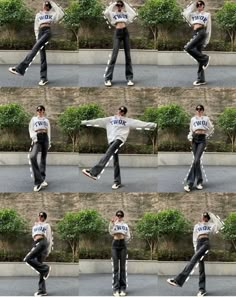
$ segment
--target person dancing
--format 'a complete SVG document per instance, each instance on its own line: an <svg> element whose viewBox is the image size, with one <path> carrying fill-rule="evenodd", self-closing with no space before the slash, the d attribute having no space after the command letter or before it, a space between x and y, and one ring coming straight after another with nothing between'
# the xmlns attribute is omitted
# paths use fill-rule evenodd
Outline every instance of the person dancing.
<svg viewBox="0 0 236 297"><path fill-rule="evenodd" d="M28 253L24 259L26 263L39 273L39 277L38 290L33 296L47 296L46 285L45 281L49 276L51 267L44 263L43 263L48 255L49 255L52 249L53 244L53 240L52 233L50 225L46 221L48 215L44 212L40 212L38 216L37 222L35 224L32 228L32 235L34 242L32 250Z"/></svg>
<svg viewBox="0 0 236 297"><path fill-rule="evenodd" d="M187 21L193 28L193 32L192 39L185 45L184 50L194 58L198 63L197 80L193 82L193 85L197 86L206 84L205 75L204 71L208 67L210 60L210 56L202 53L202 49L208 44L211 36L211 14L204 11L205 5L204 1L200 0L192 3L183 11L183 15Z"/></svg>
<svg viewBox="0 0 236 297"><path fill-rule="evenodd" d="M40 78L39 85L42 86L46 85L48 83L47 72L47 65L45 45L46 45L51 37L51 24L59 22L63 18L64 14L63 10L55 3L52 1L45 1L43 5L43 10L36 14L35 20L34 27L36 42L30 53L29 53L21 63L14 67L10 67L9 70L11 73L21 75L23 76L35 57L39 50L40 52L40 59L41 63Z"/></svg>
<svg viewBox="0 0 236 297"><path fill-rule="evenodd" d="M109 224L109 233L113 236L112 249L113 273L113 295L117 297L120 296L126 296L127 281L126 278L126 267L127 251L127 247L126 243L130 240L130 233L128 225L123 221L124 213L121 209L116 212L115 218L114 216Z"/></svg>
<svg viewBox="0 0 236 297"><path fill-rule="evenodd" d="M204 257L208 252L210 248L209 237L210 233L217 233L223 228L223 224L213 213L209 212L204 212L201 217L200 222L194 226L193 235L193 244L195 252L190 261L185 267L183 271L178 275L175 278L167 279L168 283L173 286L182 287L197 263L199 261L199 291L197 296L202 296L206 295L206 281L204 261Z"/></svg>
<svg viewBox="0 0 236 297"><path fill-rule="evenodd" d="M127 29L127 25L133 22L137 14L126 2L119 0L110 5L105 11L104 14L108 21L116 28L114 33L113 42L113 47L112 56L109 63L107 70L105 74L105 86L109 87L112 86L113 73L120 46L122 40L124 44L125 60L125 74L128 86L134 86L133 77L133 72L130 51L129 37L129 33Z"/></svg>
<svg viewBox="0 0 236 297"><path fill-rule="evenodd" d="M155 129L157 125L155 123L145 122L138 120L133 119L126 117L128 111L125 106L121 106L118 110L117 114L113 116L104 118L100 118L81 122L81 125L94 126L106 129L109 146L105 154L101 159L95 166L90 169L83 169L82 172L87 176L95 180L96 180L98 175L100 174L107 164L113 155L114 167L114 183L111 188L115 190L121 187L121 180L119 163L118 150L126 141L130 131L130 129L138 129L136 128L145 129Z"/></svg>
<svg viewBox="0 0 236 297"><path fill-rule="evenodd" d="M199 191L203 189L203 180L201 168L201 157L203 153L206 146L206 139L212 135L214 131L214 127L209 118L209 117L203 115L204 109L204 105L196 105L196 115L191 118L190 127L190 131L187 137L190 142L192 142L192 150L194 157L194 159L186 181L187 185L184 186L184 190L189 193L192 189L196 180L197 184L196 187Z"/></svg>
<svg viewBox="0 0 236 297"><path fill-rule="evenodd" d="M50 141L51 143L51 129L49 120L45 116L45 108L43 105L39 105L36 110L37 110L37 116L33 116L29 124L29 133L32 140L32 149L30 154L30 158L32 169L34 176L34 183L35 185L33 189L36 192L40 191L42 187L47 187L48 185L45 179L46 177L46 159L48 150L51 146ZM40 150L41 152L41 158L40 165L38 165L37 156Z"/></svg>

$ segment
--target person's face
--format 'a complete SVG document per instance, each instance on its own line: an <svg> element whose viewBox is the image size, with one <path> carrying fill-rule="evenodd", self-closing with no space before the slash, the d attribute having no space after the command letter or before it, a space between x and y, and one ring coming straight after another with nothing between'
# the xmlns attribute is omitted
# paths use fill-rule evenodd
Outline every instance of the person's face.
<svg viewBox="0 0 236 297"><path fill-rule="evenodd" d="M198 11L200 12L204 10L204 6L201 2L197 2L196 6Z"/></svg>
<svg viewBox="0 0 236 297"><path fill-rule="evenodd" d="M50 7L46 4L44 2L43 6L43 10L48 11L50 10Z"/></svg>
<svg viewBox="0 0 236 297"><path fill-rule="evenodd" d="M119 2L116 4L116 6L118 11L120 12L122 9L123 8L123 4Z"/></svg>
<svg viewBox="0 0 236 297"><path fill-rule="evenodd" d="M203 216L202 217L202 221L204 222L208 222L208 218Z"/></svg>
<svg viewBox="0 0 236 297"><path fill-rule="evenodd" d="M45 220L44 216L40 215L38 217L38 221L40 222L44 222Z"/></svg>
<svg viewBox="0 0 236 297"><path fill-rule="evenodd" d="M44 110L42 108L38 107L37 110L37 115L41 117L44 115Z"/></svg>
<svg viewBox="0 0 236 297"><path fill-rule="evenodd" d="M199 105L197 108L196 106L196 115L198 116L202 116L204 111Z"/></svg>
<svg viewBox="0 0 236 297"><path fill-rule="evenodd" d="M118 110L118 115L121 116L125 116L125 112L121 110Z"/></svg>
<svg viewBox="0 0 236 297"><path fill-rule="evenodd" d="M122 213L117 213L116 218L117 216L118 221L122 221L123 220L123 216Z"/></svg>

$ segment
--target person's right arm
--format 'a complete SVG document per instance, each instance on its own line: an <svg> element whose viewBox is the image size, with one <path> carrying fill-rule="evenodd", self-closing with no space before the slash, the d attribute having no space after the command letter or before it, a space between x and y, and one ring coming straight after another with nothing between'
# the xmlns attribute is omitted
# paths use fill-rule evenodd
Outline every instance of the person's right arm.
<svg viewBox="0 0 236 297"><path fill-rule="evenodd" d="M54 23L59 22L64 16L64 12L62 8L53 1L50 1L52 8L55 12L55 16L53 18Z"/></svg>
<svg viewBox="0 0 236 297"><path fill-rule="evenodd" d="M105 117L107 118L101 118L90 120L85 120L81 121L81 125L92 126L97 127L106 128L106 126L109 121L110 117Z"/></svg>
<svg viewBox="0 0 236 297"><path fill-rule="evenodd" d="M187 139L190 141L192 141L193 137L192 121L192 119L191 119L189 127L189 134L187 135Z"/></svg>
<svg viewBox="0 0 236 297"><path fill-rule="evenodd" d="M182 14L188 23L191 24L191 13L195 10L196 4L196 2L194 2L192 3L184 9L183 13Z"/></svg>
<svg viewBox="0 0 236 297"><path fill-rule="evenodd" d="M38 18L38 14L36 14L34 24L34 28L35 36L36 40L38 40L39 28Z"/></svg>
<svg viewBox="0 0 236 297"><path fill-rule="evenodd" d="M116 4L116 2L113 2L115 3L111 3L106 9L105 8L104 15L111 24L115 23L114 22L114 20L112 18L112 12Z"/></svg>
<svg viewBox="0 0 236 297"><path fill-rule="evenodd" d="M196 253L197 245L197 225L195 225L193 231L193 244L194 250Z"/></svg>
<svg viewBox="0 0 236 297"><path fill-rule="evenodd" d="M29 130L30 138L31 138L33 142L37 142L37 133L34 131L33 126L33 118L32 118L29 124Z"/></svg>

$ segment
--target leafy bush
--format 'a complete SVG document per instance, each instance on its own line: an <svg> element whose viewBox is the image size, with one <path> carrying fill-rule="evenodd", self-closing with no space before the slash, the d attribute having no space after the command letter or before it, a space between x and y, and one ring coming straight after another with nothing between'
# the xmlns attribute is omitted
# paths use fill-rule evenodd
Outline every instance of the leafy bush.
<svg viewBox="0 0 236 297"><path fill-rule="evenodd" d="M59 237L64 240L68 242L72 251L73 257L73 261L77 260L79 245L79 240L82 235L85 237L90 238L93 236L99 236L99 234L104 232L105 228L105 222L101 215L95 210L89 209L85 209L78 212L67 212L64 216L62 220L57 223L57 229Z"/></svg>
<svg viewBox="0 0 236 297"><path fill-rule="evenodd" d="M221 129L227 134L231 141L231 144L232 152L234 152L234 148L236 136L236 108L234 107L226 107L222 113L219 116L217 120L217 122Z"/></svg>
<svg viewBox="0 0 236 297"><path fill-rule="evenodd" d="M231 212L227 217L224 222L224 227L222 231L223 238L227 240L230 240L234 249L235 252L236 250L236 212Z"/></svg>
<svg viewBox="0 0 236 297"><path fill-rule="evenodd" d="M100 106L97 104L91 103L89 104L84 104L77 107L71 107L73 106L67 107L67 108L63 113L59 115L58 122L59 125L62 130L71 138L73 147L73 152L74 152L78 145L79 136L81 127L81 121L84 120L88 120L101 117L104 116L104 112Z"/></svg>
<svg viewBox="0 0 236 297"><path fill-rule="evenodd" d="M168 240L174 240L180 237L189 232L190 225L188 221L184 217L180 211L173 209L167 209L162 211L153 213L149 212L145 213L141 219L137 222L136 226L136 230L138 237L144 239L148 244L150 248L151 260L154 254L158 248L158 243L162 240L166 239L168 236Z"/></svg>

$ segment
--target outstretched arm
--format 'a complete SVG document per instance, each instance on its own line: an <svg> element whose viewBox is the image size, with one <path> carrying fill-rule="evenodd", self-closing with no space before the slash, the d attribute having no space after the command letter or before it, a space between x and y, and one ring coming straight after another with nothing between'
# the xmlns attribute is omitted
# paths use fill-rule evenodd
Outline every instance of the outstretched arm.
<svg viewBox="0 0 236 297"><path fill-rule="evenodd" d="M85 120L81 121L82 126L83 125L90 126L105 128L106 128L106 124L108 123L110 118L108 117L104 118L100 118L91 120Z"/></svg>
<svg viewBox="0 0 236 297"><path fill-rule="evenodd" d="M182 14L186 20L189 24L190 26L191 24L191 13L195 10L196 4L195 2L191 2L193 3L189 3L191 4L185 8Z"/></svg>
<svg viewBox="0 0 236 297"><path fill-rule="evenodd" d="M213 232L216 233L218 233L223 227L223 223L220 219L220 218L213 214L214 213L208 212L210 216L210 218L214 224Z"/></svg>
<svg viewBox="0 0 236 297"><path fill-rule="evenodd" d="M157 125L156 123L146 122L134 119L128 119L128 124L130 128L135 129L142 130L140 129L148 130L155 129Z"/></svg>
<svg viewBox="0 0 236 297"><path fill-rule="evenodd" d="M60 21L64 16L64 12L62 8L53 1L50 1L50 2L52 6L52 7L56 13L56 15L54 17L54 21L55 23Z"/></svg>

